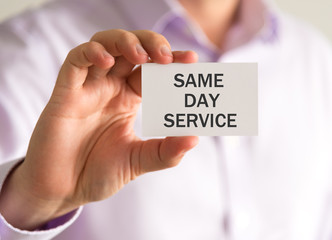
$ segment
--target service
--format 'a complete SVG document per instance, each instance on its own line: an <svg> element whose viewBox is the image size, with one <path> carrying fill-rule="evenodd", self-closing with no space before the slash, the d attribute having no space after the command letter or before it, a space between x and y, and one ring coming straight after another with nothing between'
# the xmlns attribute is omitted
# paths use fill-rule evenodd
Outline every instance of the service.
<svg viewBox="0 0 332 240"><path fill-rule="evenodd" d="M167 113L164 117L165 122L164 126L168 128L177 127L175 128L205 127L212 127L210 128L217 127L222 128L224 127L233 128L237 127L236 120L237 114L233 113L224 114L222 113L216 114L218 115L207 113L209 114L205 114L199 113L200 114L190 113L179 113L175 114Z"/></svg>

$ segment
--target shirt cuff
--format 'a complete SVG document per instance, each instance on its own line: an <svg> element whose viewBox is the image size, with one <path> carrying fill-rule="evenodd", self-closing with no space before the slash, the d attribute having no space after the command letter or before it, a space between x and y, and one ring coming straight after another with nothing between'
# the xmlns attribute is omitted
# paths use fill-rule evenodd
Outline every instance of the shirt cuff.
<svg viewBox="0 0 332 240"><path fill-rule="evenodd" d="M20 229L14 227L7 222L4 217L0 213L0 239L9 240L41 240L50 239L54 237L63 231L71 225L78 217L84 207L80 207L80 208L64 215L49 222L40 229L35 231L20 230ZM18 165L24 159L20 159L12 161L0 165L0 187L2 188L3 183L6 178L12 169Z"/></svg>

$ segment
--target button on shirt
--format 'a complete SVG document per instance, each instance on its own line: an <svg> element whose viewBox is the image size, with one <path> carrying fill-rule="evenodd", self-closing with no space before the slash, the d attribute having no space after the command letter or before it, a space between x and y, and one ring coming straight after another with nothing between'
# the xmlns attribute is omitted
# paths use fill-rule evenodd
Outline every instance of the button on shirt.
<svg viewBox="0 0 332 240"><path fill-rule="evenodd" d="M170 41L173 50L195 50L199 55L201 62L259 62L259 137L201 137L199 145L187 154L179 166L173 169L146 174L125 186L119 193L104 201L88 204L83 208L52 221L41 229L32 232L19 230L8 224L4 218L0 218L0 239L60 239L129 239L142 240L183 239L198 240L205 239L264 240L268 239L307 240L332 238L332 126L332 53L329 44L317 33L303 24L281 13L271 5L257 0L241 0L238 19L227 35L224 47L221 51L210 43L197 24L192 21L177 1L147 0L101 0L95 1L59 0L49 3L40 9L28 12L0 25L0 159L2 163L0 170L0 179L4 179L11 168L24 157L32 130L51 93L59 69L69 50L82 43L88 41L95 32L112 28L135 29L150 29L161 33ZM140 116L134 127L140 137Z"/></svg>

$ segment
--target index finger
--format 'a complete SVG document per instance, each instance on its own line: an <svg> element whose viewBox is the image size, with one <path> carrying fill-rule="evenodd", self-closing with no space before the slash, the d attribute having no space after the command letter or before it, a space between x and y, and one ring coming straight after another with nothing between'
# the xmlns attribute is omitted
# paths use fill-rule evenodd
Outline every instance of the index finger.
<svg viewBox="0 0 332 240"><path fill-rule="evenodd" d="M143 48L141 43L137 36L131 32L119 29L115 29L96 33L91 39L91 41L100 42L98 43L102 44L113 57L124 56L130 63L135 64L142 64L148 61L149 57L147 52Z"/></svg>
<svg viewBox="0 0 332 240"><path fill-rule="evenodd" d="M198 54L193 51L174 51L173 54L173 63L194 63L198 61ZM128 78L127 83L135 93L139 96L141 96L141 66L140 66L133 71Z"/></svg>

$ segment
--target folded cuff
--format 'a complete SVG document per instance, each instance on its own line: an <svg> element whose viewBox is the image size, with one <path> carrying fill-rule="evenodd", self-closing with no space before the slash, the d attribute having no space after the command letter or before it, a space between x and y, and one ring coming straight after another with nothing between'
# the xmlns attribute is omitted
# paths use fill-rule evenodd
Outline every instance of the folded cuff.
<svg viewBox="0 0 332 240"><path fill-rule="evenodd" d="M82 211L83 207L81 207L76 210L66 214L51 221L44 225L42 228L35 231L20 230L20 229L14 227L6 221L4 217L0 213L0 240L41 240L50 239L54 237L63 231L71 225L78 217ZM0 187L2 188L3 183L6 178L12 169L24 160L19 158L18 160L11 161L0 165Z"/></svg>

